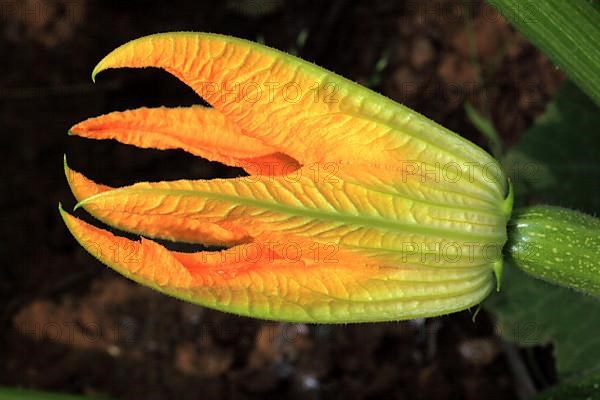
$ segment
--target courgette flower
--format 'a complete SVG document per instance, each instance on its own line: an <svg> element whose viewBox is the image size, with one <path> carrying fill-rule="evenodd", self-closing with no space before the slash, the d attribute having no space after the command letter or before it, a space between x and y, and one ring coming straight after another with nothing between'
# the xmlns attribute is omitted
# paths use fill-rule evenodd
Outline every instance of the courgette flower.
<svg viewBox="0 0 600 400"><path fill-rule="evenodd" d="M89 224L61 210L66 225L80 244L99 260L130 279L186 301L229 312L265 319L327 323L398 320L446 314L476 305L492 291L502 266L501 249L506 240L506 227L512 206L507 180L496 161L482 149L423 116L387 98L317 66L271 48L232 37L213 34L180 32L152 35L129 42L107 55L94 69L93 76L109 68L158 67L172 73L213 107L147 108L107 114L81 122L71 129L70 134L96 139L110 139L144 148L181 149L198 156L247 170L249 176L227 179L143 182L116 189L99 184L64 166L77 205L113 228L141 235L141 240L130 240ZM150 238L222 246L224 250L189 253L172 251Z"/></svg>

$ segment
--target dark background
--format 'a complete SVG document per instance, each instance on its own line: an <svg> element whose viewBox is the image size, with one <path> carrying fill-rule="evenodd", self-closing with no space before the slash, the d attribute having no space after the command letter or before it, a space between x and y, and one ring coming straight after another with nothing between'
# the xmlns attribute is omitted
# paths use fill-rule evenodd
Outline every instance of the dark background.
<svg viewBox="0 0 600 400"><path fill-rule="evenodd" d="M65 134L70 126L83 119L111 111L143 106L188 105L200 101L191 90L164 72L147 70L105 72L94 86L88 78L95 63L113 48L133 38L162 31L185 30L218 32L260 41L285 51L295 51L302 57L370 87L414 109L483 146L487 145L465 116L464 105L467 100L492 119L505 142L513 144L543 109L563 78L550 62L488 6L478 1L262 1L244 0L198 1L0 0L0 114L2 187L0 236L0 384L85 394L106 394L122 399L258 399L287 397L302 399L507 399L524 394L522 374L515 380L515 366L523 365L530 370L529 383L539 387L553 380L551 348L522 352L504 344L495 333L491 316L482 311L473 322L471 311L425 321L339 326L315 326L271 323L228 315L177 301L132 283L102 266L77 245L58 218L57 203L72 208L73 200L62 172L62 156L67 153L71 167L102 183L117 186L142 180L195 179L232 176L238 172L176 151L141 150L111 142L88 141ZM479 62L472 57L476 48Z"/></svg>

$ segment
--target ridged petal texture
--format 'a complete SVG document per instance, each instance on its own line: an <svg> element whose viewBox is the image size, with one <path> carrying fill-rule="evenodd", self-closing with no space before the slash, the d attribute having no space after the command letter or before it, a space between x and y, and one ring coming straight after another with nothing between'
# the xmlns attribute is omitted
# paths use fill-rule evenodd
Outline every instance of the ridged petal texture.
<svg viewBox="0 0 600 400"><path fill-rule="evenodd" d="M64 165L67 178L80 207L111 227L141 235L141 240L130 240L93 226L61 210L66 225L83 247L105 264L133 280L179 298L224 311L266 319L330 323L397 320L440 315L465 309L479 303L495 286L494 274L501 271L501 249L506 240L506 224L513 206L507 181L495 160L477 146L411 110L335 74L287 54L248 41L215 34L180 32L147 36L125 44L107 55L95 69L93 75L110 68L159 67L173 74L203 97L213 107L147 108L107 114L76 124L69 133L95 139L111 139L144 148L180 149L208 159L243 168L250 174L246 177L201 181L142 182L118 189L100 185ZM226 250L185 253L168 250L150 238L223 246Z"/></svg>

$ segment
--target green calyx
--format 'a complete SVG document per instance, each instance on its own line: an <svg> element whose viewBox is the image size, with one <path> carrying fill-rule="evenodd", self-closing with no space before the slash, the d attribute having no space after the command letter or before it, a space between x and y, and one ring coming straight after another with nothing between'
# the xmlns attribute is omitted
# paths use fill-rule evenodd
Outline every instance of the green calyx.
<svg viewBox="0 0 600 400"><path fill-rule="evenodd" d="M598 256L600 252L600 219L585 214L577 211L551 206L535 206L515 211L508 226L508 242L506 246L507 253L513 264L535 277L563 286L569 287L585 293L600 296L600 260Z"/></svg>

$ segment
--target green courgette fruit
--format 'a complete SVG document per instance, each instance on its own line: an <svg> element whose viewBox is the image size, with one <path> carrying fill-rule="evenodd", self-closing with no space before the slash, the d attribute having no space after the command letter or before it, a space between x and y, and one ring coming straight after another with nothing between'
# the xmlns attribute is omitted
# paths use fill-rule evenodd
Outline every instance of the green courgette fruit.
<svg viewBox="0 0 600 400"><path fill-rule="evenodd" d="M508 241L505 249L509 257L515 265L535 277L593 295L600 296L600 219L572 210L551 206L535 206L515 211L508 226Z"/></svg>

